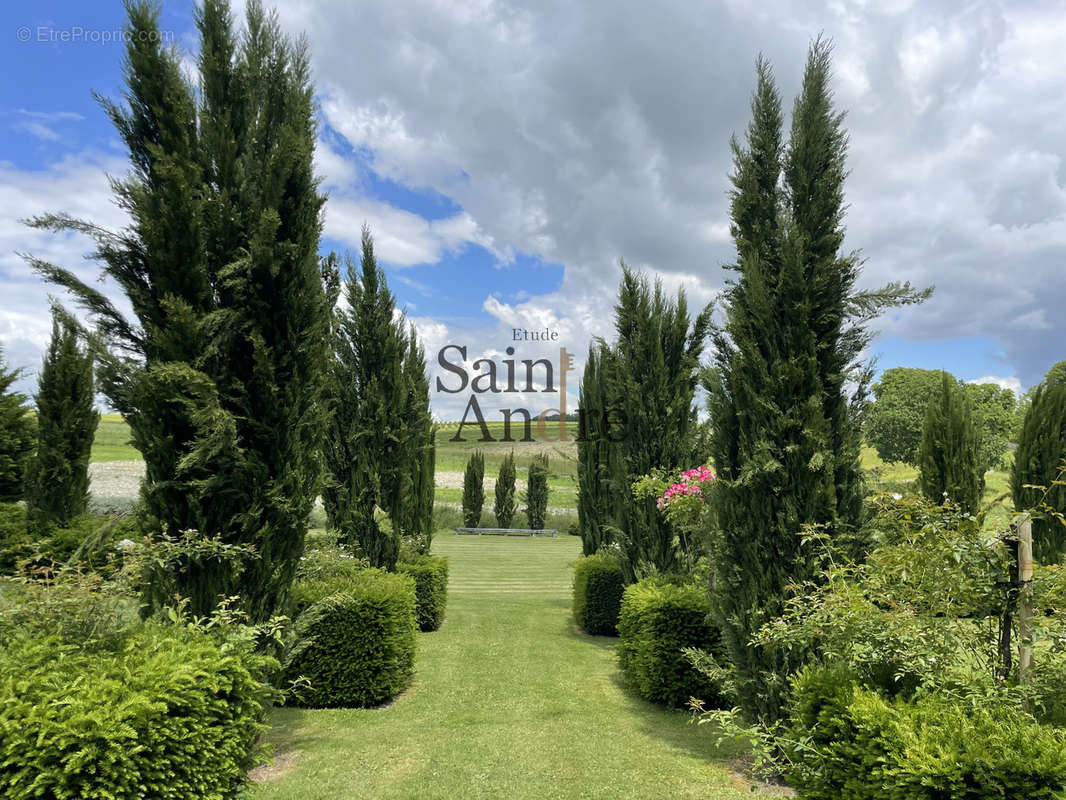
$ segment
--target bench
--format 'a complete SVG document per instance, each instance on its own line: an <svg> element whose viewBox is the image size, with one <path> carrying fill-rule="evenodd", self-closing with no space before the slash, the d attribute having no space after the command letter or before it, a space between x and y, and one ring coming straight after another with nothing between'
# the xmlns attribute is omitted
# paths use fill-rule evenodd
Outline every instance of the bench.
<svg viewBox="0 0 1066 800"><path fill-rule="evenodd" d="M454 529L458 535L481 535L504 536L533 536L543 534L549 534L553 537L557 536L557 529L526 529L504 528L480 528L458 527Z"/></svg>

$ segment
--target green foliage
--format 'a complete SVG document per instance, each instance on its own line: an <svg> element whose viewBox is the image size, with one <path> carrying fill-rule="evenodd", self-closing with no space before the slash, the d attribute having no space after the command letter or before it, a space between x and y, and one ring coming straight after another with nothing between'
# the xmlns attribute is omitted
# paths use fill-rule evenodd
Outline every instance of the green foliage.
<svg viewBox="0 0 1066 800"><path fill-rule="evenodd" d="M87 510L89 484L88 467L93 440L99 417L94 405L93 367L91 353L79 346L78 335L73 323L53 310L52 336L44 358L35 401L37 409L38 443L37 454L30 460L27 470L26 502L30 524L36 531L45 532L55 526L64 527L73 519Z"/></svg>
<svg viewBox="0 0 1066 800"><path fill-rule="evenodd" d="M357 576L341 591L323 598L300 615L295 626L296 641L285 664L285 679L293 681L304 677L310 685L298 694L297 704L312 708L377 706L394 698L408 685L412 677L417 633L415 587L410 577L370 569Z"/></svg>
<svg viewBox="0 0 1066 800"><path fill-rule="evenodd" d="M257 660L241 649L196 629L153 622L135 630L110 647L85 648L59 635L27 633L6 640L0 654L0 762L0 793L6 798L122 798L145 797L176 800L191 798L238 798L247 779L247 771L260 760L257 739L265 727L262 720L273 693L258 679Z"/></svg>
<svg viewBox="0 0 1066 800"><path fill-rule="evenodd" d="M398 564L399 572L409 576L414 580L416 597L416 613L419 629L424 632L435 631L439 629L443 621L447 602L448 558L425 555L421 555L416 558L408 560L401 560Z"/></svg>
<svg viewBox="0 0 1066 800"><path fill-rule="evenodd" d="M549 460L547 454L542 453L534 456L529 467L527 489L525 494L526 506L523 510L527 516L529 528L536 530L544 529L547 511L549 490L548 484L549 466Z"/></svg>
<svg viewBox="0 0 1066 800"><path fill-rule="evenodd" d="M781 101L769 66L760 59L746 143L733 139L734 167L730 217L737 251L736 278L726 289L726 323L713 333L715 361L707 376L711 423L711 461L719 474L711 492L720 536L717 576L717 613L727 647L736 669L741 706L750 718L772 720L778 717L786 689L783 680L806 656L748 646L753 633L781 611L788 584L810 577L812 568L797 536L805 525L824 525L833 536L846 536L858 526L862 510L860 434L870 370L854 366L872 337L866 324L886 307L918 302L929 294L895 283L873 293L855 290L861 263L856 255L842 252L847 139L841 114L833 108L830 85L830 46L820 39L809 50L801 91L795 102L788 146L784 146Z"/></svg>
<svg viewBox="0 0 1066 800"><path fill-rule="evenodd" d="M914 368L897 367L883 371L879 381L872 388L874 400L867 412L865 430L866 440L874 446L883 461L917 465L923 423L928 405L941 388L943 371Z"/></svg>
<svg viewBox="0 0 1066 800"><path fill-rule="evenodd" d="M923 494L931 501L957 503L965 511L972 513L977 511L984 489L984 470L981 464L977 432L972 420L970 404L964 392L947 373L942 375L940 388L927 407L918 459L919 474L918 483Z"/></svg>
<svg viewBox="0 0 1066 800"><path fill-rule="evenodd" d="M462 499L462 505L463 523L465 527L475 528L479 527L484 499L484 489L483 485L484 473L484 458L481 451L474 451L470 456L465 469Z"/></svg>
<svg viewBox="0 0 1066 800"><path fill-rule="evenodd" d="M395 299L376 260L370 231L363 227L360 267L347 258L344 288L348 307L334 312L331 388L332 416L324 450L329 477L323 496L330 523L346 542L357 544L373 565L394 571L402 539L408 537L427 549L432 537L433 458L434 450L424 352L406 318L396 312ZM375 508L382 508L388 515L392 526L384 530L375 517ZM333 256L327 259L327 271L335 270ZM327 292L332 293L333 278L327 279Z"/></svg>
<svg viewBox="0 0 1066 800"><path fill-rule="evenodd" d="M1001 469L1006 463L1018 401L1013 391L994 384L981 384L965 383L963 387L972 408L974 425L977 431L979 446L978 465L982 472L994 469Z"/></svg>
<svg viewBox="0 0 1066 800"><path fill-rule="evenodd" d="M18 560L25 557L31 545L31 539L28 534L25 508L21 504L4 502L0 504L0 574L10 574L14 569Z"/></svg>
<svg viewBox="0 0 1066 800"><path fill-rule="evenodd" d="M683 290L671 301L658 281L653 288L645 275L632 272L622 263L623 274L615 307L616 341L612 344L598 343L592 347L581 391L582 440L579 444L579 505L584 553L592 554L608 543L617 544L628 581L646 574L676 571L683 557L675 531L650 499L636 499L631 492L632 481L656 468L675 468L697 461L698 426L693 402L702 352L711 321L709 305L691 319Z"/></svg>
<svg viewBox="0 0 1066 800"><path fill-rule="evenodd" d="M804 800L920 800L1002 798L1058 798L1066 788L1066 733L1041 725L1020 710L986 702L964 703L938 696L922 697L914 703L894 702L849 683L841 670L807 669L796 678L787 777Z"/></svg>
<svg viewBox="0 0 1066 800"><path fill-rule="evenodd" d="M11 502L23 499L25 476L28 461L32 455L36 442L36 425L25 395L11 390L12 384L22 376L20 369L8 369L0 352L0 502Z"/></svg>
<svg viewBox="0 0 1066 800"><path fill-rule="evenodd" d="M920 687L942 688L993 679L997 672L996 631L975 621L997 613L1002 601L1001 582L1007 578L1007 552L1002 543L990 544L983 535L978 520L956 508L944 507L911 496L897 501L884 494L871 501L871 537L878 545L863 562L851 562L823 549L821 571L797 587L786 602L781 617L768 623L755 636L756 644L780 652L817 650L828 661L844 665L859 682L888 696L909 696ZM815 530L803 538L807 550L816 551L827 544L825 534Z"/></svg>
<svg viewBox="0 0 1066 800"><path fill-rule="evenodd" d="M206 0L195 16L199 37L196 86L186 78L181 55L159 32L157 5L143 1L128 4L124 102L101 101L129 154L129 173L112 182L116 203L129 213L130 226L118 232L60 214L33 219L36 228L91 237L104 274L122 289L135 317L128 320L105 295L69 271L33 258L30 263L47 280L71 292L95 324L91 336L100 390L130 425L133 443L145 459L146 477L142 488L145 528L177 533L187 531L231 545L251 545L255 555L238 571L217 569L194 560L180 563L172 582L179 594L194 598L193 613L206 614L221 597L237 595L255 620L268 620L283 601L302 550L308 514L320 484L329 313L318 256L323 198L314 173L315 115L306 46L288 39L259 2L248 3L243 30L236 25L225 0Z"/></svg>
<svg viewBox="0 0 1066 800"><path fill-rule="evenodd" d="M516 511L515 494L515 465L513 449L502 461L495 487L495 493L494 512L498 527L505 528L510 528Z"/></svg>
<svg viewBox="0 0 1066 800"><path fill-rule="evenodd" d="M578 522L582 539L583 554L587 556L594 554L611 541L610 486L610 466L612 458L617 459L617 447L613 447L607 436L611 435L607 413L610 401L607 366L611 353L603 343L593 343L590 347L579 392L580 426L577 438L578 464Z"/></svg>
<svg viewBox="0 0 1066 800"><path fill-rule="evenodd" d="M675 584L650 577L627 587L622 598L618 626L619 642L617 650L621 671L627 681L643 699L674 706L683 706L695 697L712 708L724 702L723 690L694 667L683 651L688 648L720 653L719 634L710 621L711 610L703 588L692 584Z"/></svg>
<svg viewBox="0 0 1066 800"><path fill-rule="evenodd" d="M1061 513L1066 511L1066 485L1052 482L1066 477L1059 474L1062 463L1066 457L1066 381L1041 384L1033 394L1014 456L1014 464L1011 475L1011 492L1016 510L1032 508L1040 502ZM1043 563L1059 562L1066 551L1066 526L1058 519L1042 514L1035 515L1032 524L1034 556Z"/></svg>
<svg viewBox="0 0 1066 800"><path fill-rule="evenodd" d="M43 534L39 531L31 533L25 509L16 504L0 504L0 574L13 574L19 561L26 561L28 569L68 566L110 574L121 566L116 547L117 542L126 538L134 539L139 537L135 518L81 514L71 519L62 527L53 527Z"/></svg>
<svg viewBox="0 0 1066 800"><path fill-rule="evenodd" d="M617 635L617 631L622 597L626 587L623 571L616 558L606 553L599 553L579 559L574 566L573 609L574 620L589 635Z"/></svg>

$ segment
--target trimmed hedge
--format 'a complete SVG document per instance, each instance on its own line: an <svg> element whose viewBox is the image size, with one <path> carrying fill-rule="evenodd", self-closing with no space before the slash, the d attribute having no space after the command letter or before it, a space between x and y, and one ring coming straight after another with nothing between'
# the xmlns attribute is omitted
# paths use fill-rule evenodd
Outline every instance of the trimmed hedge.
<svg viewBox="0 0 1066 800"><path fill-rule="evenodd" d="M692 584L676 585L653 578L628 586L622 597L618 629L620 640L617 650L621 669L627 682L644 699L672 706L683 706L693 697L701 699L708 708L718 707L727 701L724 690L694 668L682 652L682 648L696 648L718 655L722 652L719 634L709 621L710 607L704 589Z"/></svg>
<svg viewBox="0 0 1066 800"><path fill-rule="evenodd" d="M587 633L593 635L616 635L622 598L625 587L623 572L617 560L606 554L595 554L578 560L574 566L573 611L575 622Z"/></svg>
<svg viewBox="0 0 1066 800"><path fill-rule="evenodd" d="M426 632L438 630L443 621L447 599L448 569L448 559L443 557L425 555L408 560L402 560L397 564L398 571L411 577L415 581L416 603L416 616L420 630Z"/></svg>
<svg viewBox="0 0 1066 800"><path fill-rule="evenodd" d="M1062 797L1066 787L1066 732L1039 724L1029 715L1002 703L961 703L955 698L927 696L915 702L891 701L850 682L840 669L811 668L799 674L795 682L792 709L793 740L805 743L789 755L793 768L786 777L804 800L973 800L1015 798L1046 800Z"/></svg>
<svg viewBox="0 0 1066 800"><path fill-rule="evenodd" d="M156 800L225 799L239 796L248 770L259 761L256 740L265 727L261 720L272 693L249 669L250 662L234 649L221 646L211 635L180 626L146 623L115 649L84 649L55 636L25 635L9 639L0 654L0 796L12 800L47 797L79 800L150 797Z"/></svg>
<svg viewBox="0 0 1066 800"><path fill-rule="evenodd" d="M295 703L314 708L343 707L372 707L391 700L407 687L412 677L417 631L414 581L408 576L369 569L351 577L342 590L316 602L300 614L295 624L296 641L286 661L285 678L291 681L303 677L311 686L300 691Z"/></svg>

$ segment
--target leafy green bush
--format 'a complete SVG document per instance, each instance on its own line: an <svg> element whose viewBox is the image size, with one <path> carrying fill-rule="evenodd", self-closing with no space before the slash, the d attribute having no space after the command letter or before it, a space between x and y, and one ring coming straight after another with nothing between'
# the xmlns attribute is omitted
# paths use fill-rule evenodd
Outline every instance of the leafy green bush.
<svg viewBox="0 0 1066 800"><path fill-rule="evenodd" d="M353 576L345 588L318 601L301 613L295 624L296 641L286 661L285 678L291 681L304 677L311 685L296 697L296 703L310 707L369 707L379 705L393 698L407 686L412 676L416 639L416 604L414 582L410 577L371 569Z"/></svg>
<svg viewBox="0 0 1066 800"><path fill-rule="evenodd" d="M27 522L25 509L21 504L4 502L0 504L0 574L10 574L14 569L18 560L26 556L30 543L30 538L27 532Z"/></svg>
<svg viewBox="0 0 1066 800"><path fill-rule="evenodd" d="M979 800L983 798L1021 798L1041 800L1061 797L1066 788L1066 732L1041 725L1025 712L1001 703L960 703L957 697L927 695L912 703L887 700L848 681L846 671L839 668L809 668L798 675L794 684L788 778L804 800Z"/></svg>
<svg viewBox="0 0 1066 800"><path fill-rule="evenodd" d="M620 609L625 583L621 566L616 559L604 553L583 557L575 563L574 580L573 611L575 621L585 632L594 635L617 635Z"/></svg>
<svg viewBox="0 0 1066 800"><path fill-rule="evenodd" d="M105 516L89 514L75 516L65 527L52 527L46 535L35 537L28 533L27 514L22 506L14 504L0 504L0 573L12 574L19 561L33 558L36 563L61 565L70 563L109 574L115 565L115 544L123 538L138 539L135 517L130 516Z"/></svg>
<svg viewBox="0 0 1066 800"><path fill-rule="evenodd" d="M448 566L448 558L424 555L398 562L398 571L409 576L414 580L416 596L416 615L420 630L426 632L438 630L442 623L447 600Z"/></svg>
<svg viewBox="0 0 1066 800"><path fill-rule="evenodd" d="M679 585L650 577L628 587L622 597L618 627L619 638L618 653L620 666L627 681L642 698L673 706L681 706L693 697L703 700L706 707L716 707L725 701L725 690L697 670L683 652L683 648L695 648L712 653L721 653L719 634L709 621L710 607L703 588L691 584Z"/></svg>
<svg viewBox="0 0 1066 800"><path fill-rule="evenodd" d="M183 626L148 623L131 633L117 649L86 650L57 636L21 635L8 640L0 650L0 794L12 800L35 798L156 798L160 800L185 800L189 798L237 798L248 770L257 763L257 740L271 691L261 683L245 655L206 633Z"/></svg>

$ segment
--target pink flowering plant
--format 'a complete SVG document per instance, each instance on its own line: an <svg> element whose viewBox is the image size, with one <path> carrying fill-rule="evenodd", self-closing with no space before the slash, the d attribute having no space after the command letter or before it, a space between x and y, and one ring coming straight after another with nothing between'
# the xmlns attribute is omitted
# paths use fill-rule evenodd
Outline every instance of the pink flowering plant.
<svg viewBox="0 0 1066 800"><path fill-rule="evenodd" d="M707 517L710 507L705 494L716 478L715 474L706 464L687 470L654 470L651 474L642 476L633 483L632 488L635 496L640 499L654 499L658 508L677 533L677 542L691 573L695 567L695 554L693 550L707 528Z"/></svg>

